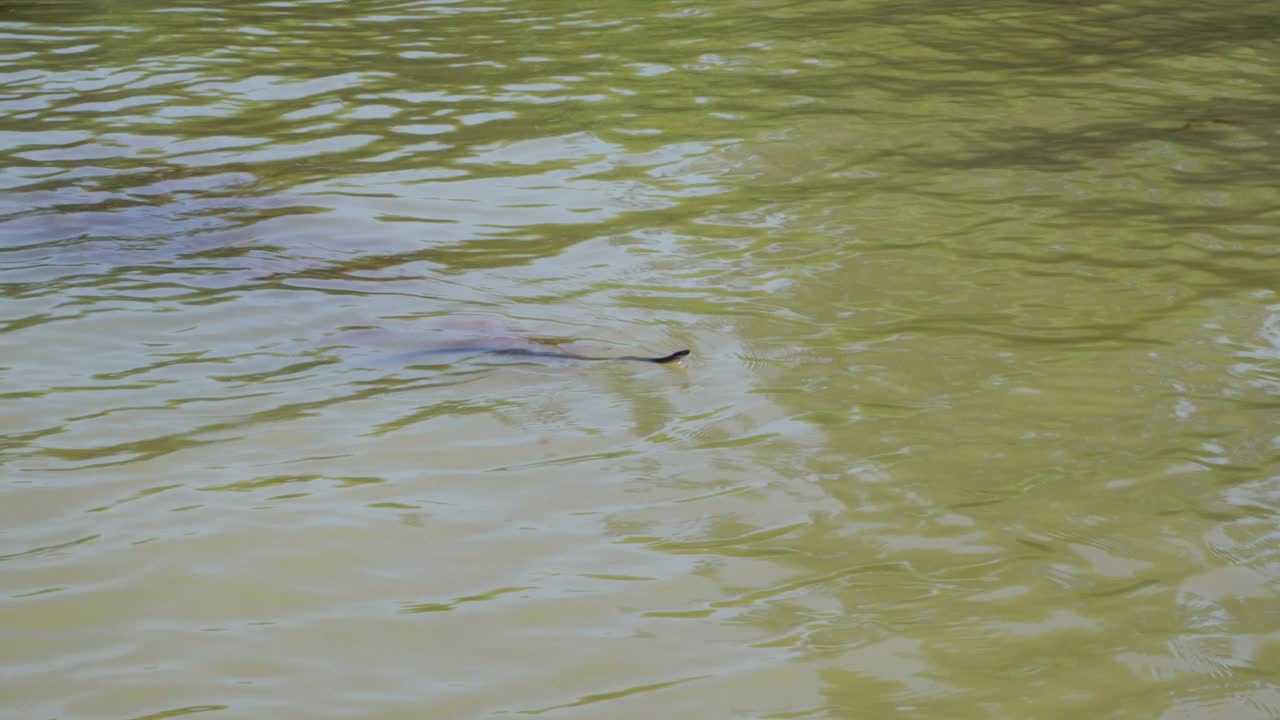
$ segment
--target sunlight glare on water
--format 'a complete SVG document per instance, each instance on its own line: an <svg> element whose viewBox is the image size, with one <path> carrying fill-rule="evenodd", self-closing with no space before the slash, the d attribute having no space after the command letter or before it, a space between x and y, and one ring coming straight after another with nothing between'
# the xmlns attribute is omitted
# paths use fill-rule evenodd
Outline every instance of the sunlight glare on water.
<svg viewBox="0 0 1280 720"><path fill-rule="evenodd" d="M1259 719L1280 716L1280 422L1280 284L1276 14L1270 4L904 4L865 2L208 2L0 1L0 621L3 718L321 717L344 718L1059 718ZM685 363L589 362L554 355L657 356L690 347Z"/></svg>

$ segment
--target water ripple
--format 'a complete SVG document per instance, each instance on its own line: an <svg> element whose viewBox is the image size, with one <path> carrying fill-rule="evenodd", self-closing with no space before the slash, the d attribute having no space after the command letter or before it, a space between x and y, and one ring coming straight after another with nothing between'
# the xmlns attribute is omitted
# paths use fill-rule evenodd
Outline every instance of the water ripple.
<svg viewBox="0 0 1280 720"><path fill-rule="evenodd" d="M6 699L28 716L165 718L200 713L485 717L508 714L992 717L1225 714L1264 717L1280 703L1259 681L1274 654L1280 308L1276 301L1272 8L1256 2L1058 6L766 2L575 7L449 0L314 1L193 5L6 2L0 28L0 383L0 494ZM492 356L513 347L617 355L694 350L682 367Z"/></svg>

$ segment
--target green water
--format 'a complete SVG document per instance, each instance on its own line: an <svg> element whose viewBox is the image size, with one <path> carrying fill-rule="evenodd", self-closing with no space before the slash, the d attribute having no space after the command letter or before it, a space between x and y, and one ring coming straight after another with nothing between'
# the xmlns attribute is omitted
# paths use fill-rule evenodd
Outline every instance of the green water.
<svg viewBox="0 0 1280 720"><path fill-rule="evenodd" d="M1280 715L1280 197L1279 16L1270 2L1199 3L555 2L9 2L0 6L0 717L61 719L222 718L1139 718L1255 720ZM597 355L663 355L688 346L694 354L678 367L441 350L484 346Z"/></svg>

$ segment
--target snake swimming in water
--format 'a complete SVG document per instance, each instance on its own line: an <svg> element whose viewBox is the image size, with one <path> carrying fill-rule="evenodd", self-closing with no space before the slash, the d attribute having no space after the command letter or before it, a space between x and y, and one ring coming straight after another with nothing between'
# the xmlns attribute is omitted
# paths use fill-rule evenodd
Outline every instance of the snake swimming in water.
<svg viewBox="0 0 1280 720"><path fill-rule="evenodd" d="M635 361L662 364L669 364L678 362L690 354L692 350L686 349L659 357L623 356L609 357L589 356L554 350L538 350L523 348L496 348L489 346L466 346L446 348L437 350L421 351L413 355L418 356L430 354L485 354L520 357L553 358L589 361Z"/></svg>

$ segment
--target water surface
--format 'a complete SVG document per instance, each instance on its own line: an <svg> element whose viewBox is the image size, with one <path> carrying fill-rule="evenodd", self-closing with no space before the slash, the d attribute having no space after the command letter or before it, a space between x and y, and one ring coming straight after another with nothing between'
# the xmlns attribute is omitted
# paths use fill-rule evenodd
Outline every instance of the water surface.
<svg viewBox="0 0 1280 720"><path fill-rule="evenodd" d="M169 1L0 3L0 628L0 694L9 718L293 717L432 718L1269 718L1280 715L1280 532L1280 331L1275 8L1260 2L1087 5L831 2L260 2L175 4ZM605 355L695 353L680 367L431 351L479 345Z"/></svg>

